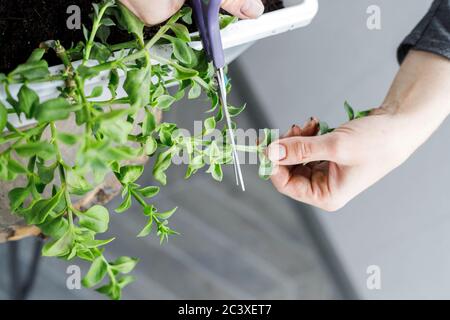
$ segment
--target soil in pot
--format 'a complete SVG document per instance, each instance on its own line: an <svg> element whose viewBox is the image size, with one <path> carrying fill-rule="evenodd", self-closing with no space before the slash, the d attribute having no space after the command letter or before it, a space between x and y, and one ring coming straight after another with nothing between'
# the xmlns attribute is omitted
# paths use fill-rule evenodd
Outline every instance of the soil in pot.
<svg viewBox="0 0 450 320"><path fill-rule="evenodd" d="M0 72L5 72L12 69L27 59L32 50L39 46L41 42L52 39L56 40L60 40L65 47L69 47L74 44L83 39L83 32L79 29L68 29L67 24L67 18L71 15L67 13L68 6L77 5L81 10L81 22L89 26L90 20L89 15L92 11L92 0L14 0L0 1ZM118 43L126 41L130 39L128 35L124 32L116 32L109 37L109 43ZM267 11L277 10L283 7L282 0L263 0ZM48 57L49 65L60 64L56 57ZM156 27L147 28L146 32L149 36L155 32Z"/></svg>

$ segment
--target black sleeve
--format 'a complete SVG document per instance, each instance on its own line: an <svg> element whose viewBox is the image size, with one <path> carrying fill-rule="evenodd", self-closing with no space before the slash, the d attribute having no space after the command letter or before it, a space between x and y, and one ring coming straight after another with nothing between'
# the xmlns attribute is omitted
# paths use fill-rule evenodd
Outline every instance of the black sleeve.
<svg viewBox="0 0 450 320"><path fill-rule="evenodd" d="M402 63L407 54L410 49L414 49L434 53L450 59L450 0L435 0L432 4L431 8L425 16L414 29L405 39L401 44L397 52L397 56L399 63Z"/></svg>

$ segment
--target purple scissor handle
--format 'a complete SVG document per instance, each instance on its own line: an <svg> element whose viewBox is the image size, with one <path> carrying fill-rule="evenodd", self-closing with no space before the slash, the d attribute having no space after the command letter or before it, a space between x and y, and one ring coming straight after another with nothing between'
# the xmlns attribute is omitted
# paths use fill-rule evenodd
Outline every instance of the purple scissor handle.
<svg viewBox="0 0 450 320"><path fill-rule="evenodd" d="M194 16L202 41L204 49L208 57L212 62L217 70L217 79L219 87L220 99L221 100L231 140L234 168L237 185L241 185L243 191L245 191L245 187L235 140L231 118L228 110L226 86L224 70L225 64L225 59L220 30L219 15L222 0L191 0Z"/></svg>
<svg viewBox="0 0 450 320"><path fill-rule="evenodd" d="M204 47L209 58L217 69L223 68L225 64L224 52L220 32L219 15L221 4L221 0L191 0L194 16Z"/></svg>

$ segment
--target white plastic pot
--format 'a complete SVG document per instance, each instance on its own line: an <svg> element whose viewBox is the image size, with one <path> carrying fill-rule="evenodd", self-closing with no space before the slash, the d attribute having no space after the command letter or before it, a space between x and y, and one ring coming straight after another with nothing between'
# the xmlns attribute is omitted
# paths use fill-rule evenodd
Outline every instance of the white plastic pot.
<svg viewBox="0 0 450 320"><path fill-rule="evenodd" d="M228 64L236 58L252 45L255 41L292 30L298 28L306 26L311 23L318 10L318 0L284 0L286 8L268 13L255 20L243 20L231 25L222 31L222 39ZM29 86L38 93L41 102L59 95L58 88L64 85L62 81L55 81L43 83L33 84ZM106 87L108 80L106 71L86 83L88 94L94 87L102 85ZM29 124L33 122L23 119L19 119L14 115L10 115L9 121L18 128ZM167 57L171 55L170 46L160 46L152 49L154 53ZM63 65L50 67L51 74L57 74L63 69ZM13 85L10 88L12 96L16 96L20 88L20 85ZM3 103L5 99L5 94L4 89L0 86L0 99ZM202 46L201 42L192 42L192 47L200 50ZM107 90L104 90L104 96L97 99L104 100L108 98ZM120 86L118 92L119 96L125 94ZM121 74L121 85L124 80L124 74ZM74 67L80 63L75 62Z"/></svg>

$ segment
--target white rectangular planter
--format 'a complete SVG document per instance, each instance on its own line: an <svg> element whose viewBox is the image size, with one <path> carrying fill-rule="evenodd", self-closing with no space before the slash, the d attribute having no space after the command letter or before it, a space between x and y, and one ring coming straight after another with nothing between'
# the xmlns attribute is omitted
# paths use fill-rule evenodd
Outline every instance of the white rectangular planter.
<svg viewBox="0 0 450 320"><path fill-rule="evenodd" d="M306 26L311 23L318 10L318 0L284 0L286 8L267 13L255 20L241 20L221 31L226 57L228 63L235 59L256 41L268 37L302 27ZM63 81L52 81L54 82L41 83L30 85L31 88L37 92L42 102L59 95L57 88L63 86ZM87 94L95 87L100 85L107 86L109 73L105 72L87 82ZM26 120L20 120L14 115L9 115L11 123L20 128L33 122ZM153 49L155 53L166 57L171 55L170 46L160 46ZM12 94L15 98L20 88L20 85L12 85L10 88ZM54 66L49 69L52 74L57 74L64 68L61 66ZM5 94L4 89L0 86L0 99L3 103L5 99ZM192 47L196 49L201 49L201 42L192 42ZM124 89L119 89L118 95L125 95ZM121 73L121 84L123 84L125 74ZM107 90L105 90L105 96L98 98L103 100L107 98ZM73 64L77 66L79 62Z"/></svg>

